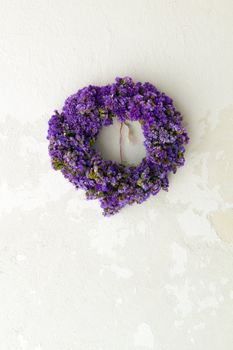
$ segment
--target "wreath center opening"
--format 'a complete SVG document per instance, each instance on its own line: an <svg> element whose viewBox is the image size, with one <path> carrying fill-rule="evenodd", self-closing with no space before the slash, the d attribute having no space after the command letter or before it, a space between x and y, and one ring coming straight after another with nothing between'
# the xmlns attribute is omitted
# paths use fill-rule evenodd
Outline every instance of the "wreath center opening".
<svg viewBox="0 0 233 350"><path fill-rule="evenodd" d="M144 144L144 137L142 129L140 123L137 121L126 121L125 123L121 123L114 117L112 125L103 127L100 131L95 144L95 149L100 152L103 159L108 160L113 160L117 162L122 164L133 165L138 165L141 161L146 155L146 150Z"/></svg>

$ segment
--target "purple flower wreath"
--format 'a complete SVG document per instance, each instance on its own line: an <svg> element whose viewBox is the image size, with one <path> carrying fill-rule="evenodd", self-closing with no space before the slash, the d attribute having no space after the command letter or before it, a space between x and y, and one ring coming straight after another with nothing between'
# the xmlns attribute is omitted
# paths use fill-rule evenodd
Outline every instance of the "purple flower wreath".
<svg viewBox="0 0 233 350"><path fill-rule="evenodd" d="M55 170L61 170L62 174L77 188L85 189L87 199L99 199L104 215L108 216L116 213L127 204L142 203L151 195L156 195L161 189L168 190L168 174L171 172L175 173L178 167L184 165L184 144L187 144L189 139L186 131L182 125L182 115L174 108L172 99L165 94L160 92L156 87L149 83L134 82L130 77L117 78L113 84L99 87L90 85L81 89L76 93L67 98L61 113L56 111L49 121L49 126L47 139L49 140L49 153L52 161L52 165ZM101 128L112 124L115 116L121 124L127 121L140 121L145 139L146 156L138 166L128 166L109 160L104 160L99 152L93 147L99 132Z"/></svg>

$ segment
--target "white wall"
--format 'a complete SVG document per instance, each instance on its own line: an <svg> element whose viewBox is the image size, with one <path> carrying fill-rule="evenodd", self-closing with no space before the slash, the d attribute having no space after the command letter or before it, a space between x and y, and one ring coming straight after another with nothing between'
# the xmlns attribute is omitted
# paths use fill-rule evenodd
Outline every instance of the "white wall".
<svg viewBox="0 0 233 350"><path fill-rule="evenodd" d="M233 3L229 0L119 0L79 1L65 0L0 0L0 97L1 101L0 126L0 231L0 350L149 350L231 350L233 342L233 262L232 169L233 103L233 60L232 19ZM83 192L75 190L59 173L52 170L47 151L47 122L53 110L61 108L65 97L86 85L111 83L115 76L131 75L135 80L150 81L175 99L177 108L183 113L191 140L186 153L186 164L171 180L170 191L161 193L143 204L128 207L112 218L104 218L96 201L85 201Z"/></svg>

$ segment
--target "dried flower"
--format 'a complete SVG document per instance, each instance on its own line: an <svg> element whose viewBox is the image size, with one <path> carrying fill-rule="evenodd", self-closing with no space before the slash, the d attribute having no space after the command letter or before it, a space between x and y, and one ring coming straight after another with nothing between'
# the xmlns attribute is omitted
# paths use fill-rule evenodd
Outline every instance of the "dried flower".
<svg viewBox="0 0 233 350"><path fill-rule="evenodd" d="M151 195L156 195L161 189L168 190L168 174L171 172L176 173L177 167L184 166L184 144L187 144L189 139L186 131L182 125L182 116L174 107L172 99L147 82L143 84L139 82L135 83L130 77L117 78L114 84L100 87L89 85L67 98L60 114L56 111L49 121L49 126L47 138L49 142L49 153L52 161L52 165L55 170L60 170L64 176L77 188L85 189L87 199L99 199L104 215L108 216L116 213L127 204L142 203ZM93 147L99 132L101 128L112 124L114 116L121 122L134 121L140 121L145 139L146 156L138 166L127 166L114 161L104 160L99 152Z"/></svg>

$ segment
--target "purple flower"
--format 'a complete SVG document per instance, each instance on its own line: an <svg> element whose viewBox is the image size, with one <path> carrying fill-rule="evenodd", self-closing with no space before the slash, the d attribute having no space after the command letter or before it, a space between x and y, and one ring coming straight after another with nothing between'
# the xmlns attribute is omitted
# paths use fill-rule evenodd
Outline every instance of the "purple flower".
<svg viewBox="0 0 233 350"><path fill-rule="evenodd" d="M155 195L162 189L168 191L168 173L175 173L178 167L184 165L184 155L185 151L184 144L187 144L189 139L186 131L182 125L182 116L174 107L172 99L159 91L156 87L149 83L134 83L132 79L128 77L121 78L117 77L115 83L101 87L89 85L67 98L60 114L56 111L49 121L48 137L49 143L49 154L51 158L52 166L55 170L60 170L64 176L77 188L85 189L87 199L99 199L104 215L108 216L116 213L127 204L142 203L151 195ZM114 161L104 160L98 151L93 147L100 131L103 126L111 125L115 116L120 122L131 121L140 121L145 139L146 156L138 166L125 166Z"/></svg>

